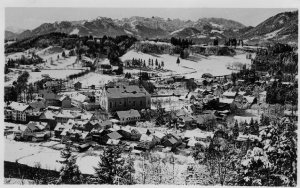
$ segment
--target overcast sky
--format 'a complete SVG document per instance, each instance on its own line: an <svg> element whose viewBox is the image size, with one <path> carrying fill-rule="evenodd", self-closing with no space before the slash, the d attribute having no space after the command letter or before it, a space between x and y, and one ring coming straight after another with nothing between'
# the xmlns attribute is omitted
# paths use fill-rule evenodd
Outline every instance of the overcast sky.
<svg viewBox="0 0 300 188"><path fill-rule="evenodd" d="M118 19L127 18L133 16L151 17L154 16L173 19L178 18L184 20L190 20L195 21L201 18L208 18L212 17L229 19L240 22L246 26L255 26L262 22L268 18L282 12L289 11L293 11L298 9L285 8L283 9L277 8L232 8L234 9L228 8L62 8L24 8L26 7L18 8L5 8L5 26L7 27L11 26L23 29L33 29L44 23L53 23L56 21L66 21L89 20L99 16L112 18L113 19Z"/></svg>

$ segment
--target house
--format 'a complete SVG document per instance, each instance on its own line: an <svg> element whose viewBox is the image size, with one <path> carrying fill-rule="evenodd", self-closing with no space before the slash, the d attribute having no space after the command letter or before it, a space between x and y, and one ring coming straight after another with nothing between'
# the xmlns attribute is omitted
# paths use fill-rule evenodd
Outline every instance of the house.
<svg viewBox="0 0 300 188"><path fill-rule="evenodd" d="M28 112L29 112L31 108L30 105L28 105L24 103L13 102L9 105L12 111L12 120L15 121L25 122L27 121L26 117Z"/></svg>
<svg viewBox="0 0 300 188"><path fill-rule="evenodd" d="M161 144L162 140L166 135L167 134L158 131L154 131L153 136L155 144Z"/></svg>
<svg viewBox="0 0 300 188"><path fill-rule="evenodd" d="M60 112L58 111L51 110L47 110L43 112L42 113L39 117L39 121L46 122L50 125L50 129L53 130L55 127L57 123L55 120L55 116Z"/></svg>
<svg viewBox="0 0 300 188"><path fill-rule="evenodd" d="M244 96L243 98L243 102L247 104L251 107L253 104L257 103L257 98L256 97L248 96Z"/></svg>
<svg viewBox="0 0 300 188"><path fill-rule="evenodd" d="M179 127L182 128L184 127L189 128L197 126L196 124L197 122L193 117L185 116L181 117L178 118L179 125L180 123Z"/></svg>
<svg viewBox="0 0 300 188"><path fill-rule="evenodd" d="M43 88L47 90L58 89L56 90L60 89L62 84L61 85L59 81L46 81L48 82L44 83Z"/></svg>
<svg viewBox="0 0 300 188"><path fill-rule="evenodd" d="M117 131L122 137L122 139L127 140L132 140L132 138L131 127L129 126L125 126L127 127L120 127L122 128Z"/></svg>
<svg viewBox="0 0 300 188"><path fill-rule="evenodd" d="M183 76L175 76L173 78L175 83L176 82L180 82L184 81L185 77Z"/></svg>
<svg viewBox="0 0 300 188"><path fill-rule="evenodd" d="M136 123L134 122L139 121L140 121L141 116L140 115L138 111L136 110L129 110L127 111L117 111L116 113L118 117L119 121L120 119L120 124Z"/></svg>
<svg viewBox="0 0 300 188"><path fill-rule="evenodd" d="M165 147L169 147L174 148L176 147L177 142L175 138L172 137L168 139L163 142L163 144Z"/></svg>
<svg viewBox="0 0 300 188"><path fill-rule="evenodd" d="M216 120L216 116L213 114L204 114L200 115L194 116L195 121L196 119L197 124L201 126L202 124L202 126L206 124L207 123L212 123Z"/></svg>
<svg viewBox="0 0 300 188"><path fill-rule="evenodd" d="M207 149L209 146L209 142L207 142L199 141L193 138L192 138L188 140L187 146L188 146L193 149L196 148L203 148L202 152L203 150L204 152L206 148Z"/></svg>
<svg viewBox="0 0 300 188"><path fill-rule="evenodd" d="M4 109L5 119L6 120L11 120L12 118L12 110L10 109Z"/></svg>
<svg viewBox="0 0 300 188"><path fill-rule="evenodd" d="M61 134L65 129L68 130L73 128L73 124L61 123L57 123L56 127L54 128L55 136L55 137L60 138L63 136Z"/></svg>
<svg viewBox="0 0 300 188"><path fill-rule="evenodd" d="M230 82L228 82L224 84L223 85L224 90L227 90L232 87L232 83Z"/></svg>
<svg viewBox="0 0 300 188"><path fill-rule="evenodd" d="M228 107L224 108L218 110L228 110L233 111L237 109L236 102L235 104L234 99L230 98L219 98L219 103L218 105L220 106L225 105Z"/></svg>
<svg viewBox="0 0 300 188"><path fill-rule="evenodd" d="M40 121L40 119L39 119L41 115L43 112L38 111L34 111L32 112L28 112L26 115L26 120L29 121Z"/></svg>
<svg viewBox="0 0 300 188"><path fill-rule="evenodd" d="M197 141L209 142L211 138L212 139L214 135L214 133L212 132L203 131L197 128L198 129L191 130L187 130L184 135L184 138L187 139L195 139Z"/></svg>
<svg viewBox="0 0 300 188"><path fill-rule="evenodd" d="M168 134L161 139L162 146L163 144L166 147L174 148L181 144L182 142L181 138L177 135L172 133L170 133Z"/></svg>
<svg viewBox="0 0 300 188"><path fill-rule="evenodd" d="M63 110L61 111L57 114L55 116L55 120L58 122L64 123L68 122L69 119L80 119L81 117L81 115L69 110Z"/></svg>
<svg viewBox="0 0 300 188"><path fill-rule="evenodd" d="M117 86L112 88L104 87L104 88L101 94L100 105L105 109L112 112L128 110L133 109L135 110L150 109L151 105L151 95L142 87L132 85L130 86Z"/></svg>
<svg viewBox="0 0 300 188"><path fill-rule="evenodd" d="M82 130L82 131L75 129L63 129L65 130L61 133L62 139L62 143L64 143L68 141L79 142L88 142L92 141L92 138L91 133L87 132Z"/></svg>
<svg viewBox="0 0 300 188"><path fill-rule="evenodd" d="M82 83L80 82L76 82L74 85L75 90L78 90L82 88Z"/></svg>
<svg viewBox="0 0 300 188"><path fill-rule="evenodd" d="M19 133L22 138L27 141L41 141L46 139L50 137L51 136L50 127L46 123L38 122L30 122L21 129L22 128L18 128Z"/></svg>
<svg viewBox="0 0 300 188"><path fill-rule="evenodd" d="M46 107L45 103L43 102L45 101L35 101L37 102L33 102L29 103L29 107L30 106L32 110L37 111L43 111Z"/></svg>
<svg viewBox="0 0 300 188"><path fill-rule="evenodd" d="M110 133L109 133L105 135L101 138L101 143L105 143L106 144L109 139L111 139L118 140L122 138L122 136L117 132L112 132Z"/></svg>
<svg viewBox="0 0 300 188"><path fill-rule="evenodd" d="M240 79L238 80L237 81L237 85L241 85L245 83L245 80Z"/></svg>
<svg viewBox="0 0 300 188"><path fill-rule="evenodd" d="M173 84L174 83L174 79L172 78L167 78L166 80L165 78L165 83L168 84Z"/></svg>
<svg viewBox="0 0 300 188"><path fill-rule="evenodd" d="M58 106L64 108L70 108L71 106L71 99L66 95L58 95L50 91L46 90L40 90L39 92L39 96L43 98L44 98L46 107L47 106Z"/></svg>
<svg viewBox="0 0 300 188"><path fill-rule="evenodd" d="M236 97L237 93L238 92L233 92L227 91L223 93L223 96L226 98L234 99Z"/></svg>
<svg viewBox="0 0 300 188"><path fill-rule="evenodd" d="M191 105L191 108L193 112L193 114L197 114L195 115L199 114L203 111L203 107L202 103L198 102L195 102L195 103Z"/></svg>
<svg viewBox="0 0 300 188"><path fill-rule="evenodd" d="M156 146L152 143L154 142L145 141L141 141L143 142L139 142L137 146L134 146L135 151L136 150L143 151L145 151L143 152L148 151L155 147Z"/></svg>
<svg viewBox="0 0 300 188"><path fill-rule="evenodd" d="M87 122L84 126L84 130L89 132L94 129L99 130L101 129L101 126L99 121L97 120L91 120Z"/></svg>

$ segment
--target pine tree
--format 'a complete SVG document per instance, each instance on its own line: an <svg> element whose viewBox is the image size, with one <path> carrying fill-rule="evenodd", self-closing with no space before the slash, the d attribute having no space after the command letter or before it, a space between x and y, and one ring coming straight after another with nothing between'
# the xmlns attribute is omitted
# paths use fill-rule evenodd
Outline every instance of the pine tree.
<svg viewBox="0 0 300 188"><path fill-rule="evenodd" d="M155 65L158 66L158 62L156 58Z"/></svg>
<svg viewBox="0 0 300 188"><path fill-rule="evenodd" d="M66 146L61 152L61 158L66 159L60 162L65 165L60 169L60 176L58 180L58 183L63 184L81 184L83 180L83 177L77 165L76 164L76 157L71 155L73 154L72 153L71 148L69 144L66 144Z"/></svg>
<svg viewBox="0 0 300 188"><path fill-rule="evenodd" d="M235 124L233 128L233 136L235 140L239 135L239 129L237 120L236 119Z"/></svg>
<svg viewBox="0 0 300 188"><path fill-rule="evenodd" d="M62 52L62 57L66 58L65 57L65 51Z"/></svg>
<svg viewBox="0 0 300 188"><path fill-rule="evenodd" d="M127 161L121 156L122 152L121 148L117 146L113 146L104 150L104 154L100 155L100 160L97 167L94 167L95 171L96 181L96 183L105 184L119 184L124 185L133 184L133 177L134 169L132 163L131 165L129 161Z"/></svg>
<svg viewBox="0 0 300 188"><path fill-rule="evenodd" d="M161 67L164 67L164 62L162 60L161 65Z"/></svg>
<svg viewBox="0 0 300 188"><path fill-rule="evenodd" d="M176 63L178 64L179 67L180 61L179 56Z"/></svg>

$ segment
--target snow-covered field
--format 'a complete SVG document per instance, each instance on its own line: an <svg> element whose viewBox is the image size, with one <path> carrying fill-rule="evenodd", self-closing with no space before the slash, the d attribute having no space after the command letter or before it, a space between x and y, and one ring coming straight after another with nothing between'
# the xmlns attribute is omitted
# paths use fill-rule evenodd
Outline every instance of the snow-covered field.
<svg viewBox="0 0 300 188"><path fill-rule="evenodd" d="M42 79L42 75L44 74L48 74L51 78L63 79L67 77L69 75L81 72L83 70L41 70L41 72L31 72L30 70L26 70L28 71L30 75L28 81L28 83L32 83ZM10 81L6 82L5 81L5 85L9 85L13 83L13 82L17 80L18 75L14 75L11 79Z"/></svg>
<svg viewBox="0 0 300 188"><path fill-rule="evenodd" d="M281 31L283 29L280 29L276 30L265 35L265 39L269 39L274 38L277 34L277 33Z"/></svg>
<svg viewBox="0 0 300 188"><path fill-rule="evenodd" d="M121 77L106 75L101 74L97 73L90 73L88 74L83 77L78 79L77 81L81 82L82 83L82 87L85 87L93 85L103 85L109 81L111 81L116 78L123 78L123 76Z"/></svg>
<svg viewBox="0 0 300 188"><path fill-rule="evenodd" d="M251 64L251 60L246 59L246 54L240 54L233 57L225 56L213 56L205 57L207 56L198 55L198 61L192 61L184 59L180 59L180 63L178 66L176 63L178 57L166 54L161 54L163 55L158 54L154 55L146 54L141 52L137 52L133 50L131 50L121 57L121 61L130 60L133 58L138 59L140 58L148 63L149 58L155 60L157 59L159 63L164 62L164 68L173 71L173 74L179 74L183 75L197 79L200 79L203 73L210 73L215 76L231 74L233 71L226 68L226 63L240 62L244 64ZM170 75L170 71L166 73L162 73L165 74Z"/></svg>

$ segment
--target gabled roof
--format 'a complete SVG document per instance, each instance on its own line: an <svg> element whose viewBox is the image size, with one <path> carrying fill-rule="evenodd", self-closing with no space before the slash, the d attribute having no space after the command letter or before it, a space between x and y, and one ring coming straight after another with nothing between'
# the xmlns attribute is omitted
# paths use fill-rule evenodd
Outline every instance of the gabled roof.
<svg viewBox="0 0 300 188"><path fill-rule="evenodd" d="M227 91L223 93L223 96L233 97L236 96L237 92L231 92Z"/></svg>
<svg viewBox="0 0 300 188"><path fill-rule="evenodd" d="M17 126L16 124L12 130L14 132L20 131L24 132L28 127L26 125L18 124Z"/></svg>
<svg viewBox="0 0 300 188"><path fill-rule="evenodd" d="M233 103L234 99L229 99L225 98L221 99L223 98L219 98L219 101L220 103L231 104Z"/></svg>
<svg viewBox="0 0 300 188"><path fill-rule="evenodd" d="M171 137L171 138L167 140L172 144L173 144L177 143L177 140L175 138Z"/></svg>
<svg viewBox="0 0 300 188"><path fill-rule="evenodd" d="M45 108L46 107L43 101L38 101L30 103L29 102L29 106L35 109L38 108Z"/></svg>
<svg viewBox="0 0 300 188"><path fill-rule="evenodd" d="M243 97L249 102L247 103L253 103L253 101L254 101L256 97L246 96Z"/></svg>
<svg viewBox="0 0 300 188"><path fill-rule="evenodd" d="M133 109L126 111L117 111L117 114L119 118L123 118L134 117L140 117L140 115L138 111L136 110L131 110Z"/></svg>
<svg viewBox="0 0 300 188"><path fill-rule="evenodd" d="M153 140L153 136L149 136L145 134L142 134L140 140L141 141L152 141Z"/></svg>
<svg viewBox="0 0 300 188"><path fill-rule="evenodd" d="M56 112L49 110L48 110L44 112L43 113L40 117L40 119L50 119L54 120L56 115L60 112Z"/></svg>
<svg viewBox="0 0 300 188"><path fill-rule="evenodd" d="M30 106L24 103L12 102L10 105L11 109L18 111L24 111L30 107Z"/></svg>
<svg viewBox="0 0 300 188"><path fill-rule="evenodd" d="M191 139L198 138L202 138L207 139L205 138L209 137L213 138L214 133L213 132L209 132L203 131L199 129L195 129L193 130L187 130L184 135L185 138L193 138Z"/></svg>
<svg viewBox="0 0 300 188"><path fill-rule="evenodd" d="M104 121L99 123L101 127L105 127L109 125L113 125L114 124L110 121Z"/></svg>
<svg viewBox="0 0 300 188"><path fill-rule="evenodd" d="M179 118L186 122L189 122L194 120L194 118L188 116L184 116Z"/></svg>
<svg viewBox="0 0 300 188"><path fill-rule="evenodd" d="M60 95L58 95L54 98L57 100L62 101L66 98L68 98L68 96Z"/></svg>
<svg viewBox="0 0 300 188"><path fill-rule="evenodd" d="M111 139L113 139L117 140L123 137L118 133L116 132L112 132L106 135Z"/></svg>
<svg viewBox="0 0 300 188"><path fill-rule="evenodd" d="M161 139L162 138L166 135L165 134L161 132L155 131L153 135Z"/></svg>

